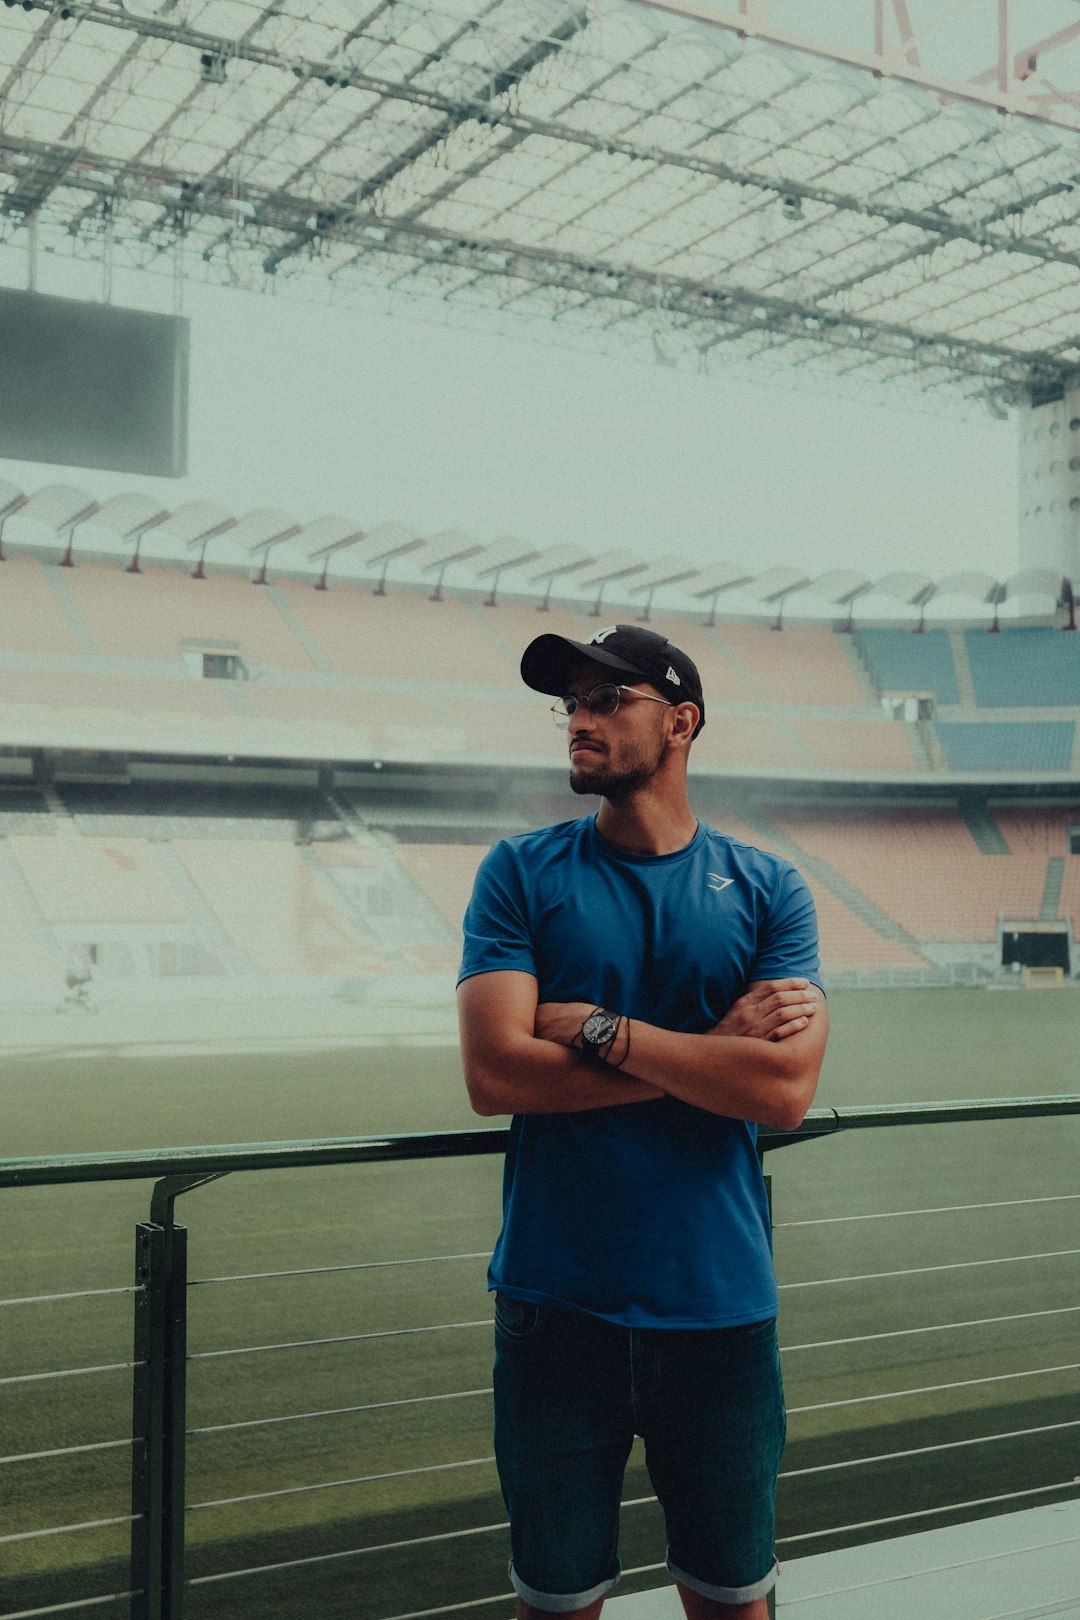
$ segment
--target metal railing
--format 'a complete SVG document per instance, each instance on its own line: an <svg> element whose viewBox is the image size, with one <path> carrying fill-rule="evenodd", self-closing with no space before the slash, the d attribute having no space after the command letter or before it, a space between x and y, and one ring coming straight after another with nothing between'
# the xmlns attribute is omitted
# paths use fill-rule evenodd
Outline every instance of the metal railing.
<svg viewBox="0 0 1080 1620"><path fill-rule="evenodd" d="M187 1341L188 1231L174 1220L176 1198L235 1172L451 1159L504 1153L509 1134L504 1127L434 1134L242 1144L0 1160L0 1190L156 1178L148 1220L136 1224L135 1279L130 1287L76 1290L0 1301L3 1308L126 1295L134 1300L131 1361L19 1374L0 1379L4 1386L130 1370L132 1390L131 1436L0 1457L3 1464L131 1448L131 1513L0 1534L0 1547L61 1534L126 1526L130 1537L130 1579L125 1590L4 1612L1 1620L127 1604L133 1620L182 1620L186 1588L257 1571L242 1570L194 1578L185 1575L185 1514L200 1509L364 1482L365 1475L187 1505L185 1457L188 1436L374 1409L363 1405L189 1430L187 1415L188 1363L206 1356L304 1348L434 1331L426 1326L190 1354ZM813 1110L796 1132L758 1131L758 1154L839 1133L902 1127L1047 1119L1080 1114L1080 1094L1056 1097ZM1012 1317L990 1317L787 1346L786 1355L929 1332L960 1332ZM906 1454L896 1452L787 1470L788 1480L871 1466ZM963 1206L780 1223L780 1230L866 1220L945 1214ZM914 1268L921 1274L1058 1258L1079 1249ZM917 1511L835 1527L848 1541L881 1533L884 1524L919 1521ZM801 1290L907 1276L900 1270L784 1283L786 1289ZM370 1269L362 1263L259 1274L253 1277L200 1278L201 1284ZM1013 1438L1009 1433L922 1448L937 1452ZM408 1471L422 1473L491 1463L486 1457ZM487 1395L487 1390L456 1391L420 1399L441 1401ZM785 1538L792 1552L802 1541L820 1545L821 1530ZM841 1407L884 1396L857 1394L824 1405ZM481 1607L499 1599L481 1598L435 1611ZM284 1568L321 1562L316 1555L267 1566ZM479 1535L506 1528L492 1523L452 1534ZM985 1509L990 1498L955 1504L957 1509ZM482 1322L440 1324L441 1329L481 1328ZM1070 1480L1008 1498L1058 1490ZM928 1393L920 1389L896 1391L889 1399ZM995 1382L993 1376L939 1387ZM1058 1316L1079 1306L1028 1314ZM1080 1424L1069 1420L1046 1427L1063 1430ZM623 1504L632 1508L654 1499L644 1496ZM417 1543L450 1539L437 1534L416 1539ZM397 1260L393 1265L420 1265L422 1260ZM473 1254L433 1258L476 1260ZM629 1573L645 1574L656 1566L644 1565Z"/></svg>

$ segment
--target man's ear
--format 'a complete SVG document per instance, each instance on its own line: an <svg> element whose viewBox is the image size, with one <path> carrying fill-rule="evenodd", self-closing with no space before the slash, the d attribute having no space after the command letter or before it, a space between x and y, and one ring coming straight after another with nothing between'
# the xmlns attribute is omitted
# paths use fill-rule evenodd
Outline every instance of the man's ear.
<svg viewBox="0 0 1080 1620"><path fill-rule="evenodd" d="M672 729L670 734L671 740L681 746L689 746L700 717L700 712L694 703L687 701L674 706L672 710Z"/></svg>

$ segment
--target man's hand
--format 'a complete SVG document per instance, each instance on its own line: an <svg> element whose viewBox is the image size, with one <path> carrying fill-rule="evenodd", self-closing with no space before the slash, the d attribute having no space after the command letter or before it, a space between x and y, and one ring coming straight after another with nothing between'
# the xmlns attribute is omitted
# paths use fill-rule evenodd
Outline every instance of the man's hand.
<svg viewBox="0 0 1080 1620"><path fill-rule="evenodd" d="M536 1038L571 1048L580 1034L583 1023L594 1009L596 1003L574 1002L541 1003L536 1007L534 1031Z"/></svg>
<svg viewBox="0 0 1080 1620"><path fill-rule="evenodd" d="M709 1033L756 1038L778 1042L806 1028L818 1009L818 993L805 978L757 981L746 994L733 1004L720 1022Z"/></svg>

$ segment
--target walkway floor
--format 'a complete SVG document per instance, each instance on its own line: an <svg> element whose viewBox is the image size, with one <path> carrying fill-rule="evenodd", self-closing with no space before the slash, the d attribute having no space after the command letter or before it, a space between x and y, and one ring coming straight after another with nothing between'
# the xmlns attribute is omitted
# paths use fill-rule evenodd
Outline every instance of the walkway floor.
<svg viewBox="0 0 1080 1620"><path fill-rule="evenodd" d="M824 1555L786 1561L777 1591L777 1620L1001 1620L1080 1620L1080 1500L982 1520L975 1523L922 1533ZM616 1599L605 1606L605 1620L681 1620L682 1611L673 1588Z"/></svg>

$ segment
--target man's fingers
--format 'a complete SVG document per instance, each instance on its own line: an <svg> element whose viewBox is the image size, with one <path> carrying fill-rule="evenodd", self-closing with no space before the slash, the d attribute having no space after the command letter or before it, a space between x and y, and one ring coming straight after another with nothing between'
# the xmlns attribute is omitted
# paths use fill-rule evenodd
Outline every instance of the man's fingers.
<svg viewBox="0 0 1080 1620"><path fill-rule="evenodd" d="M809 1016L799 1016L775 1027L766 1037L770 1041L777 1042L797 1033L809 1024Z"/></svg>

